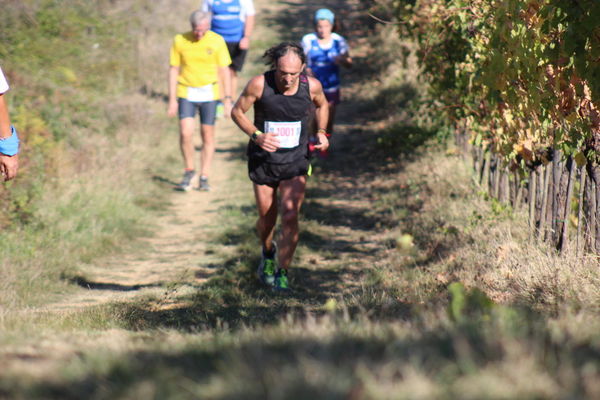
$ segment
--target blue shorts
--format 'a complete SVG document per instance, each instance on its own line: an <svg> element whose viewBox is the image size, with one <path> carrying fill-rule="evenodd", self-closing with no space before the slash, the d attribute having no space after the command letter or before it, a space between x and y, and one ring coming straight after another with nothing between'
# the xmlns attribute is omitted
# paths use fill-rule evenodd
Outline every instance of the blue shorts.
<svg viewBox="0 0 600 400"><path fill-rule="evenodd" d="M216 110L218 101L196 102L192 102L184 98L178 98L178 107L179 119L190 118L194 118L196 114L196 110L199 109L200 119L200 123L203 125L214 125L216 118Z"/></svg>

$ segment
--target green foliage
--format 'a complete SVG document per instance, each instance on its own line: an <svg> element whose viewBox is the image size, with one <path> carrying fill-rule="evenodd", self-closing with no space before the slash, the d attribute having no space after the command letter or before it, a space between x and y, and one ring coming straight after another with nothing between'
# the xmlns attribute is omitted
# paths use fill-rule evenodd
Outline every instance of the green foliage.
<svg viewBox="0 0 600 400"><path fill-rule="evenodd" d="M492 311L497 305L483 292L477 288L473 288L469 290L465 289L464 285L458 282L453 282L448 287L448 291L450 295L450 301L448 307L448 312L450 319L456 322L464 322L466 318L476 316L478 317L489 318Z"/></svg>
<svg viewBox="0 0 600 400"><path fill-rule="evenodd" d="M597 22L600 18L600 4L593 0L575 2L563 0L421 0L417 1L395 1L397 17L405 23L400 25L402 35L412 34L421 46L421 63L430 82L431 96L445 103L446 123L450 126L465 126L472 134L473 141L502 155L507 163L523 164L546 163L547 147L559 148L565 155L582 154L595 158L599 148L597 137L600 133L600 121L598 110L600 103L600 31Z"/></svg>

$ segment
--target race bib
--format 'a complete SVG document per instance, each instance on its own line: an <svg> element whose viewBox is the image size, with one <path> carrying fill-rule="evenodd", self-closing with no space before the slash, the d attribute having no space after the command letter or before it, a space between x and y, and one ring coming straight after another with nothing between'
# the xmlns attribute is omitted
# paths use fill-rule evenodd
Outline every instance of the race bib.
<svg viewBox="0 0 600 400"><path fill-rule="evenodd" d="M301 132L301 121L287 122L281 122L265 121L265 132L272 132L276 134L280 144L280 148L293 148L298 146L299 144Z"/></svg>
<svg viewBox="0 0 600 400"><path fill-rule="evenodd" d="M187 95L186 100L193 102L202 102L213 101L214 97L213 84L209 84L201 87L187 87Z"/></svg>

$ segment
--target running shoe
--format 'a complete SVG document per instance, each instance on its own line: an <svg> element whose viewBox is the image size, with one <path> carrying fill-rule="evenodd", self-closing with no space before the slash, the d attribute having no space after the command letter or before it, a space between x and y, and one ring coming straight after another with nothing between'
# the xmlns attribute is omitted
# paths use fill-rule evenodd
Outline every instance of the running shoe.
<svg viewBox="0 0 600 400"><path fill-rule="evenodd" d="M289 292L291 289L290 290L287 274L288 273L286 269L281 268L276 271L275 276L273 289L276 291L281 292Z"/></svg>
<svg viewBox="0 0 600 400"><path fill-rule="evenodd" d="M201 191L210 191L210 186L208 182L208 178L203 176L201 176L199 182L199 188L197 188Z"/></svg>
<svg viewBox="0 0 600 400"><path fill-rule="evenodd" d="M268 286L273 286L275 282L276 260L277 248L274 242L273 244L274 248L273 249L272 255L268 257L262 251L261 259L257 271L258 279L264 284Z"/></svg>
<svg viewBox="0 0 600 400"><path fill-rule="evenodd" d="M191 188L191 182L195 175L195 171L193 170L186 170L184 173L181 183L178 185L178 189L184 191L189 191Z"/></svg>
<svg viewBox="0 0 600 400"><path fill-rule="evenodd" d="M216 118L219 119L223 118L224 114L224 107L223 103L219 101L218 103L217 101L216 112Z"/></svg>

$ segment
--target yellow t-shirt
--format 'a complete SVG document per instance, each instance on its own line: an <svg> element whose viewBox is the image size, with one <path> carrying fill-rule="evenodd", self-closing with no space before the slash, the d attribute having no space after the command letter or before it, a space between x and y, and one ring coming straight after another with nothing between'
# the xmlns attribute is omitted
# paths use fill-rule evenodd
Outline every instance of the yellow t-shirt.
<svg viewBox="0 0 600 400"><path fill-rule="evenodd" d="M213 88L214 99L220 99L218 80L218 67L228 67L231 63L231 59L224 39L219 35L211 31L207 31L201 39L196 41L195 37L192 32L176 35L173 42L170 53L170 66L180 66L177 89L177 97L187 98L188 91L188 87L199 88L212 84Z"/></svg>

